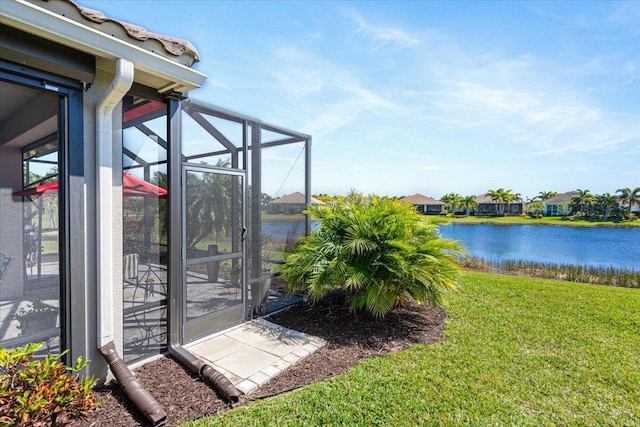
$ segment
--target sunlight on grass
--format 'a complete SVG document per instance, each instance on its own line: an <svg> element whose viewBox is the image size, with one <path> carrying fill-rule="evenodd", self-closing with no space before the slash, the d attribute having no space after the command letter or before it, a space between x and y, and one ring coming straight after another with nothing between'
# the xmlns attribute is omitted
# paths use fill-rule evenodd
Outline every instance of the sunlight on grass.
<svg viewBox="0 0 640 427"><path fill-rule="evenodd" d="M211 418L187 424L191 426L224 425L451 425L516 425L520 426L563 425L636 426L640 407L640 291L636 290L468 272L463 277L460 294L450 294L446 307L449 317L445 331L446 339L433 345L417 345L405 351L364 362L339 377Z"/></svg>

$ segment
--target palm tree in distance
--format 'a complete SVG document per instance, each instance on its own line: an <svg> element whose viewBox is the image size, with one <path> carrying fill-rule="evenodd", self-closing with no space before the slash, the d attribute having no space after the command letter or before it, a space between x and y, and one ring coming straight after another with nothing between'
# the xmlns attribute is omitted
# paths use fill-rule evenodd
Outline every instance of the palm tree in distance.
<svg viewBox="0 0 640 427"><path fill-rule="evenodd" d="M626 203L628 206L628 212L631 213L631 210L634 204L640 203L640 187L637 187L632 190L629 188L624 188L616 190L616 193L621 193L617 196L621 203Z"/></svg>
<svg viewBox="0 0 640 427"><path fill-rule="evenodd" d="M497 203L496 210L497 215L504 215L506 206L518 199L520 195L515 193L511 190L507 190L500 188L496 190L488 190L487 194L491 199Z"/></svg>
<svg viewBox="0 0 640 427"><path fill-rule="evenodd" d="M593 200L593 196L588 189L585 190L577 189L578 195L572 197L571 202L572 205L579 205L579 212L584 212L584 208L585 204L589 203Z"/></svg>
<svg viewBox="0 0 640 427"><path fill-rule="evenodd" d="M488 189L487 194L491 199L493 201L497 204L496 207L496 214L500 214L500 202L501 202L504 189L500 188L501 189L493 190L489 190Z"/></svg>
<svg viewBox="0 0 640 427"><path fill-rule="evenodd" d="M455 215L456 209L462 205L462 198L459 194L455 193L449 193L442 196L440 200L445 203L445 207L452 216Z"/></svg>
<svg viewBox="0 0 640 427"><path fill-rule="evenodd" d="M618 198L610 193L603 193L605 194L595 196L595 202L600 209L603 215L603 218L606 222L611 212L611 210L615 208L618 204Z"/></svg>
<svg viewBox="0 0 640 427"><path fill-rule="evenodd" d="M543 201L559 195L559 193L554 191L540 191L538 195L531 200L532 202L536 200L538 200Z"/></svg>
<svg viewBox="0 0 640 427"><path fill-rule="evenodd" d="M462 207L466 208L465 209L465 214L467 218L470 214L470 210L478 206L478 202L476 197L472 195L473 196L468 196L462 199L461 204L462 202Z"/></svg>

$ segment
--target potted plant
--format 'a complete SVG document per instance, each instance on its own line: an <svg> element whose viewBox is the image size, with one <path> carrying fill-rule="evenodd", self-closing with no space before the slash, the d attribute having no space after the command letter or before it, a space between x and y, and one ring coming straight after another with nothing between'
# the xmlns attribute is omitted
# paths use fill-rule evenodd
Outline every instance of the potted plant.
<svg viewBox="0 0 640 427"><path fill-rule="evenodd" d="M18 310L14 317L19 323L18 327L21 331L21 335L29 335L50 328L55 327L58 313L58 309L46 304L41 299L35 299L28 307L24 307Z"/></svg>

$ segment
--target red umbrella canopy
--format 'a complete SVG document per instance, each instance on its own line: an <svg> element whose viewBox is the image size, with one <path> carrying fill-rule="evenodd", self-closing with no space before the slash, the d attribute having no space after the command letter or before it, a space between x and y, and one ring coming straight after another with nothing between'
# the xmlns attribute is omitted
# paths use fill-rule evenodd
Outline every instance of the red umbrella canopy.
<svg viewBox="0 0 640 427"><path fill-rule="evenodd" d="M47 183L39 185L35 187L29 188L21 191L15 192L11 195L16 196L39 196L47 192L58 192L58 182L50 182L52 183Z"/></svg>
<svg viewBox="0 0 640 427"><path fill-rule="evenodd" d="M123 173L123 194L130 196L154 197L167 198L167 190L128 174L129 173ZM13 193L13 196L39 196L47 192L58 192L58 182L51 182Z"/></svg>
<svg viewBox="0 0 640 427"><path fill-rule="evenodd" d="M123 193L126 195L134 195L146 197L152 197L167 198L167 190L164 189L148 182L123 172Z"/></svg>

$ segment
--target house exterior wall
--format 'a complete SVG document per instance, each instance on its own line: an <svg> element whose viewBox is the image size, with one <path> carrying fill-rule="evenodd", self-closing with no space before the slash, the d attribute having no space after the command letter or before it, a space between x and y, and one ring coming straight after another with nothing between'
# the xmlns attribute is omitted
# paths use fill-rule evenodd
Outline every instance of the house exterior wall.
<svg viewBox="0 0 640 427"><path fill-rule="evenodd" d="M62 286L60 304L63 334L60 348L69 349L68 362L80 355L92 361L86 372L106 381L109 370L97 347L103 339L99 336L98 323L100 309L109 311L113 319L112 338L119 353L123 354L123 231L122 162L123 102L119 102L112 114L111 150L112 204L104 219L110 222L111 257L112 288L110 299L112 303L101 307L98 292L100 284L99 267L106 254L100 252L98 238L98 216L103 214L98 207L96 133L96 107L110 89L114 77L115 57L135 65L134 83L166 102L171 113L180 112L177 101L186 91L200 86L206 76L165 56L137 49L144 41L130 41L105 32L89 31L80 18L71 24L65 17L41 11L50 2L32 2L6 2L10 7L0 10L4 31L25 43L13 45L14 68L29 69L38 89L41 82L60 101L58 111L64 111L63 101L67 101L68 112L66 116L67 134L63 154L69 158L59 162L60 203L64 208L64 229L61 233L60 274ZM174 309L185 300L176 290L182 286L181 257L181 204L180 176L182 171L180 121L180 114L170 117L167 131L169 166L175 168L169 175L171 194L170 214L173 221L170 232L169 255L174 261L168 272L168 290L173 300L170 334L177 334L184 322L181 311ZM261 149L255 149L261 142L262 125L270 132L276 132L272 126L238 116L242 120L251 121L252 171L249 175L254 192L255 212L259 212L260 157ZM289 144L292 138L305 144L305 201L310 193L310 136L282 129L282 140ZM19 148L14 155L0 158L0 175L11 168L2 162L12 162L14 179L21 176L21 152ZM44 41L52 49L38 49L24 45L30 40ZM261 261L259 246L256 245L254 274L259 278ZM19 227L12 236L16 242L22 242L22 231ZM303 211L305 204L294 205L291 213ZM21 14L34 18L22 23ZM13 30L22 32L29 37L16 36ZM0 213L5 216L4 205L0 200ZM56 88L57 80L64 80L64 85ZM82 57L76 61L66 60L75 56ZM9 185L20 188L22 182ZM172 343L179 343L181 339L172 339ZM28 62L37 55L37 62ZM307 217L306 230L311 228ZM4 241L5 230L0 228ZM0 188L0 195L4 195L4 189Z"/></svg>
<svg viewBox="0 0 640 427"><path fill-rule="evenodd" d="M62 337L61 348L70 350L67 361L72 362L79 355L92 360L86 372L105 380L109 370L98 350L98 262L105 255L98 252L97 230L96 157L96 107L113 82L116 58L127 59L135 65L135 82L150 87L155 93L168 86L177 92L199 87L207 77L168 55L140 49L146 42L89 27L73 5L63 2L7 2L0 9L0 59L18 73L8 79L13 84L25 74L27 78L43 84L55 96L68 94L65 135L69 141L61 142L69 152L60 171L60 202L64 207L65 229L61 230L60 281L62 285L60 302ZM111 224L113 289L111 297L113 304L102 309L110 310L113 318L113 339L119 352L123 350L122 242L122 102L113 110L111 147L112 153L112 206L108 219ZM0 174L13 174L10 178L0 175L0 215L22 220L20 203L6 204L1 200L22 187L22 161L20 148L13 149L3 146L0 161ZM0 220L0 247L11 244L22 246L22 227L4 227ZM14 293L22 295L22 259L16 259L9 272ZM19 131L24 134L44 119L30 115L31 123L24 123ZM2 283L2 295L8 295L9 286ZM42 106L34 105L32 111L42 113ZM192 59L197 59L197 52L191 52ZM14 249L23 255L20 247ZM59 112L54 107L53 116ZM61 90L56 92L59 81ZM3 127L3 135L9 131Z"/></svg>

